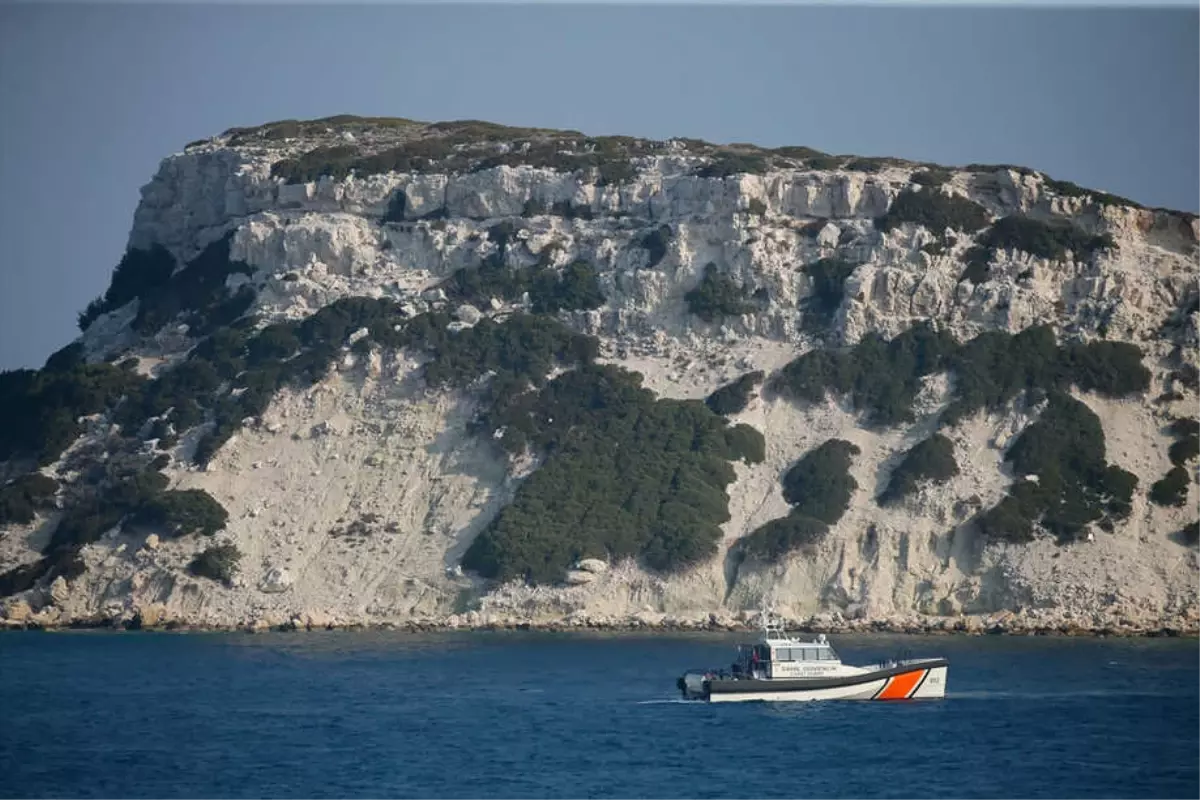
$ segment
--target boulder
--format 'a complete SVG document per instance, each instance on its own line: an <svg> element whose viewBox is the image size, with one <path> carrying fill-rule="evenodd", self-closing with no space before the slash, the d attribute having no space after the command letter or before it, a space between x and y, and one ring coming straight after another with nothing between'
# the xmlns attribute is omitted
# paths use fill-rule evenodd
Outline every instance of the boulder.
<svg viewBox="0 0 1200 800"><path fill-rule="evenodd" d="M268 570L258 587L261 592L268 593L281 593L286 591L292 586L294 579L286 568L280 567L275 567Z"/></svg>
<svg viewBox="0 0 1200 800"><path fill-rule="evenodd" d="M10 621L15 622L23 622L29 619L32 614L32 609L27 601L21 600L10 600L4 605L5 618Z"/></svg>
<svg viewBox="0 0 1200 800"><path fill-rule="evenodd" d="M595 573L579 570L569 570L566 576L566 583L569 585L580 585L593 582L597 577Z"/></svg>
<svg viewBox="0 0 1200 800"><path fill-rule="evenodd" d="M471 304L465 304L459 306L455 313L456 318L467 325L475 325L482 317L482 312Z"/></svg>
<svg viewBox="0 0 1200 800"><path fill-rule="evenodd" d="M817 234L816 241L819 246L828 248L837 246L841 233L839 228L835 225L831 223L826 223Z"/></svg>
<svg viewBox="0 0 1200 800"><path fill-rule="evenodd" d="M596 558L586 558L581 560L575 565L577 570L579 570L590 573L599 574L607 571L608 565L604 560Z"/></svg>

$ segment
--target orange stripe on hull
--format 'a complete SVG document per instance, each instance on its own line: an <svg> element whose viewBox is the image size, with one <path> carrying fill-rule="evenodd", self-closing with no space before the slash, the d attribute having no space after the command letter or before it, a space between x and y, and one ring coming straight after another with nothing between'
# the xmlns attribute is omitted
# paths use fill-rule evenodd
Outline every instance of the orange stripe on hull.
<svg viewBox="0 0 1200 800"><path fill-rule="evenodd" d="M928 671L923 669L896 675L890 678L881 692L873 699L882 700L889 700L906 699L911 695Z"/></svg>

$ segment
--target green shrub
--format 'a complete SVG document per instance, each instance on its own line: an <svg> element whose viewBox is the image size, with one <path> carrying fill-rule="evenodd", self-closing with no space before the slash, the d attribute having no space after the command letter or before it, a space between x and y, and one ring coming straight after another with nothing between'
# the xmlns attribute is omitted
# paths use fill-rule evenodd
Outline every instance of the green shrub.
<svg viewBox="0 0 1200 800"><path fill-rule="evenodd" d="M407 198L404 188L402 187L395 190L391 196L387 207L381 221L385 223L393 222L397 223L405 221Z"/></svg>
<svg viewBox="0 0 1200 800"><path fill-rule="evenodd" d="M1087 234L1067 220L1042 221L1021 215L1011 215L998 220L979 238L979 245L987 253L989 260L999 250L1014 249L1042 258L1053 260L1064 260L1070 251L1077 259L1089 258L1097 251L1115 247L1115 241L1108 235L1093 235Z"/></svg>
<svg viewBox="0 0 1200 800"><path fill-rule="evenodd" d="M749 292L720 271L714 263L709 263L705 268L703 276L698 286L685 294L685 300L691 313L710 323L717 322L726 317L752 313L756 308L749 300Z"/></svg>
<svg viewBox="0 0 1200 800"><path fill-rule="evenodd" d="M893 159L878 157L856 157L848 160L844 165L843 169L850 171L872 173L876 173L895 162Z"/></svg>
<svg viewBox="0 0 1200 800"><path fill-rule="evenodd" d="M814 171L833 171L841 169L846 160L845 156L825 155L818 155L805 159L805 167Z"/></svg>
<svg viewBox="0 0 1200 800"><path fill-rule="evenodd" d="M784 498L793 506L788 516L767 523L741 539L736 546L739 553L774 561L793 551L807 549L819 543L827 533L829 526L836 524L848 508L857 483L849 473L853 456L861 454L858 447L844 440L830 439L811 451L799 460L783 477Z"/></svg>
<svg viewBox="0 0 1200 800"><path fill-rule="evenodd" d="M1082 403L1061 392L1053 392L1041 417L1023 432L1006 454L1014 474L1020 476L1036 476L1036 481L1019 478L1010 489L1009 495L997 506L981 515L978 521L983 532L990 537L1019 542L1033 539L1036 524L1065 541L1079 538L1091 523L1111 526L1113 522L1128 516L1137 480L1131 473L1106 463L1104 434L1098 418Z"/></svg>
<svg viewBox="0 0 1200 800"><path fill-rule="evenodd" d="M21 565L0 574L0 598L18 594L34 587L41 579L49 574L54 562L48 558L43 558L34 562Z"/></svg>
<svg viewBox="0 0 1200 800"><path fill-rule="evenodd" d="M475 269L464 268L459 270L441 285L448 296L460 301L482 304L494 297L513 302L520 301L527 291L530 297L531 311L536 314L555 313L561 310L588 310L601 307L606 301L594 267L586 262L576 261L564 268L560 273L552 268L539 266L515 268L506 266L501 259L488 259Z"/></svg>
<svg viewBox="0 0 1200 800"><path fill-rule="evenodd" d="M196 556L189 565L189 572L199 577L203 577L230 586L238 570L239 563L242 557L240 550L232 542L218 545L212 545Z"/></svg>
<svg viewBox="0 0 1200 800"><path fill-rule="evenodd" d="M734 381L719 388L707 397L705 401L706 405L715 413L722 416L727 416L738 413L745 409L758 386L762 383L766 373L759 371L754 371L745 374Z"/></svg>
<svg viewBox="0 0 1200 800"><path fill-rule="evenodd" d="M111 312L144 295L159 290L169 282L177 264L167 250L158 244L148 250L131 249L126 252L115 269L108 288L103 296L95 300L79 315L78 324L80 330L85 330L102 314Z"/></svg>
<svg viewBox="0 0 1200 800"><path fill-rule="evenodd" d="M66 371L24 370L0 372L0 418L5 422L0 427L0 461L18 457L32 458L41 466L56 460L82 431L78 418L102 412L114 406L126 394L137 390L146 380L126 367L102 363L76 366Z"/></svg>
<svg viewBox="0 0 1200 800"><path fill-rule="evenodd" d="M700 167L695 171L695 176L703 178L724 178L742 174L750 174L759 175L763 174L771 168L771 159L760 152L718 151L712 158L708 164Z"/></svg>
<svg viewBox="0 0 1200 800"><path fill-rule="evenodd" d="M502 431L500 443L512 453L529 448L545 457L542 466L522 483L513 500L474 541L463 558L463 566L500 581L517 578L536 583L560 580L573 562L582 557L635 558L651 570L679 570L713 555L721 535L720 525L729 519L725 487L735 479L729 460L761 458L765 445L760 434L744 425L733 429L700 402L659 400L641 385L641 376L612 366L586 365L557 377L542 389L501 396L481 425L481 432Z"/></svg>
<svg viewBox="0 0 1200 800"><path fill-rule="evenodd" d="M822 402L828 392L849 396L857 410L867 413L867 424L885 426L913 420L912 406L919 391L922 377L944 370L958 346L950 334L935 331L928 325L918 325L887 342L876 334L867 335L853 348L842 350L819 349L808 352L783 367L768 383L770 389L791 400L812 403Z"/></svg>
<svg viewBox="0 0 1200 800"><path fill-rule="evenodd" d="M1200 520L1196 520L1191 523L1186 525L1177 532L1177 535L1184 544L1190 547L1194 547L1200 544Z"/></svg>
<svg viewBox="0 0 1200 800"><path fill-rule="evenodd" d="M228 514L222 505L203 490L188 489L184 490L163 491L141 505L135 512L131 521L135 524L154 526L162 529L168 537L175 538L193 534L210 536L224 528L228 521Z"/></svg>
<svg viewBox="0 0 1200 800"><path fill-rule="evenodd" d="M1169 447L1168 456L1172 463L1178 465L1183 465L1188 461L1195 458L1200 451L1200 442L1195 435L1188 437L1175 442Z"/></svg>
<svg viewBox="0 0 1200 800"><path fill-rule="evenodd" d="M75 342L60 349L49 356L42 369L45 372L69 372L85 365L84 348L82 342Z"/></svg>
<svg viewBox="0 0 1200 800"><path fill-rule="evenodd" d="M807 330L815 332L828 327L841 304L844 296L844 283L858 266L837 258L824 258L802 267L812 282L812 291L802 304L804 315L804 326Z"/></svg>
<svg viewBox="0 0 1200 800"><path fill-rule="evenodd" d="M881 231L889 231L905 223L917 224L940 236L948 229L974 233L986 227L990 221L989 213L979 204L958 195L950 195L932 188L927 188L919 191L906 189L897 196L884 216L876 222Z"/></svg>
<svg viewBox="0 0 1200 800"><path fill-rule="evenodd" d="M194 259L162 284L147 288L138 295L140 301L137 315L132 324L134 330L144 335L153 334L182 313L185 321L190 327L192 335L206 335L222 325L230 324L248 309L256 295L248 286L231 296L225 288L226 279L233 274L252 274L254 269L244 262L235 262L230 259L232 233L210 244Z"/></svg>
<svg viewBox="0 0 1200 800"><path fill-rule="evenodd" d="M99 540L107 531L126 523L158 526L167 537L178 537L196 533L210 535L223 527L227 519L227 513L221 505L203 490L167 491L167 477L153 469L144 469L119 479L110 485L90 491L68 508L53 532L43 552L49 557Z"/></svg>
<svg viewBox="0 0 1200 800"><path fill-rule="evenodd" d="M936 332L926 323L907 330L888 342L873 334L864 337L855 347L843 350L812 350L784 366L768 383L768 388L794 401L818 403L830 392L849 397L858 411L867 413L867 424L882 426L913 421L912 407L924 377L946 370L954 374L955 397L941 418L942 424L952 425L978 411L1000 409L1024 391L1066 389L1072 386L1114 397L1126 397L1146 390L1151 375L1141 362L1142 352L1132 344L1109 342L1056 346L1052 328L1045 326L1032 327L1013 335L1002 332L985 332L961 346L946 332Z"/></svg>
<svg viewBox="0 0 1200 800"><path fill-rule="evenodd" d="M819 520L830 525L836 524L849 507L851 498L858 485L849 472L853 457L861 452L857 446L844 440L830 439L801 458L782 478L784 499L793 506L793 513Z"/></svg>
<svg viewBox="0 0 1200 800"><path fill-rule="evenodd" d="M1158 505L1183 507L1187 504L1187 496L1190 483L1188 472L1183 466L1173 466L1164 477L1152 485L1149 495L1150 499Z"/></svg>
<svg viewBox="0 0 1200 800"><path fill-rule="evenodd" d="M12 524L27 524L33 521L37 511L54 507L55 498L59 485L57 481L40 473L33 473L11 480L0 488L0 526Z"/></svg>
<svg viewBox="0 0 1200 800"><path fill-rule="evenodd" d="M921 171L914 173L910 178L910 182L926 187L935 188L943 185L949 181L952 176L952 172L947 169L939 167L929 167Z"/></svg>
<svg viewBox="0 0 1200 800"><path fill-rule="evenodd" d="M635 245L646 250L649 257L647 268L652 268L661 262L667 252L671 239L672 231L669 225L661 225L640 237Z"/></svg>
<svg viewBox="0 0 1200 800"><path fill-rule="evenodd" d="M750 198L747 209L749 214L757 216L764 216L767 212L767 206L760 198Z"/></svg>
<svg viewBox="0 0 1200 800"><path fill-rule="evenodd" d="M828 532L828 526L823 522L800 514L792 513L785 517L770 521L738 541L736 546L739 552L773 562L777 561L789 553L808 549L818 544Z"/></svg>
<svg viewBox="0 0 1200 800"><path fill-rule="evenodd" d="M892 472L888 485L878 499L879 504L883 506L894 505L917 490L924 483L942 483L959 474L959 470L954 457L953 443L943 435L936 433L917 444L906 453L903 459Z"/></svg>
<svg viewBox="0 0 1200 800"><path fill-rule="evenodd" d="M1061 196L1074 197L1086 197L1098 205L1105 206L1122 206L1136 208L1145 208L1140 204L1123 197L1099 191L1086 189L1068 181L1055 180L1047 176L1043 176L1044 185Z"/></svg>

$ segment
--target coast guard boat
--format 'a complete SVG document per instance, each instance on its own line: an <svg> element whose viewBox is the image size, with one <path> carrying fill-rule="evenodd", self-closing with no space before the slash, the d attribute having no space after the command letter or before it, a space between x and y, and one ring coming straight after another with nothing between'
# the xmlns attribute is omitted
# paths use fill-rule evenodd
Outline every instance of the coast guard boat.
<svg viewBox="0 0 1200 800"><path fill-rule="evenodd" d="M730 671L689 671L678 679L677 685L684 699L713 702L770 701L939 699L944 697L949 663L945 658L894 659L869 667L859 667L843 664L823 633L808 642L787 634L778 621L766 618L760 639L755 644L738 646L738 656Z"/></svg>

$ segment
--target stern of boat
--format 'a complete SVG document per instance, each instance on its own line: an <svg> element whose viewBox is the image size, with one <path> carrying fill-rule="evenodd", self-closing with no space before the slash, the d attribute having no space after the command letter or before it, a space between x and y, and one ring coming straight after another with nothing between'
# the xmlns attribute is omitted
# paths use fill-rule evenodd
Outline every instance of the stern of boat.
<svg viewBox="0 0 1200 800"><path fill-rule="evenodd" d="M677 679L677 686L684 700L707 700L709 696L709 688L707 674L700 672L688 672Z"/></svg>

